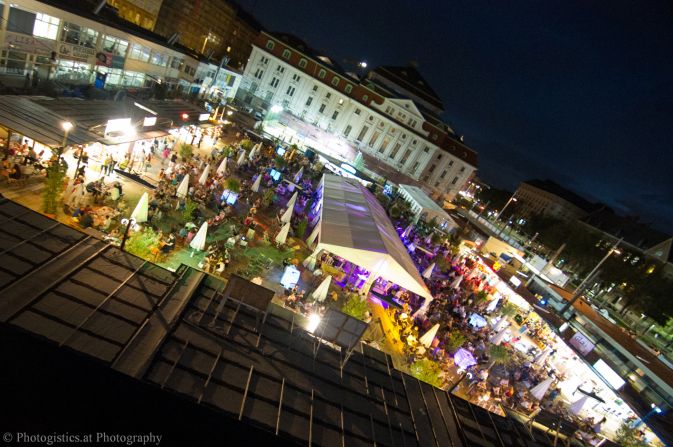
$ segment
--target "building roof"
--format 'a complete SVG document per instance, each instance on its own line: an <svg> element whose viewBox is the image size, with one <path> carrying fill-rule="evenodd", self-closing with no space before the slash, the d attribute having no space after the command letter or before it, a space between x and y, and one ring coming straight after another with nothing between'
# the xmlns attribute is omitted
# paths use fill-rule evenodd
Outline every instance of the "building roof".
<svg viewBox="0 0 673 447"><path fill-rule="evenodd" d="M544 180L535 179L522 182L526 184L545 191L557 196L576 206L582 210L588 212L590 212L596 208L596 204L591 203L574 192L569 190L550 180Z"/></svg>
<svg viewBox="0 0 673 447"><path fill-rule="evenodd" d="M422 76L415 65L410 64L406 66L381 66L377 67L372 71L389 80L399 86L418 96L439 109L444 110L442 102L437 94Z"/></svg>
<svg viewBox="0 0 673 447"><path fill-rule="evenodd" d="M616 238L622 238L628 243L642 250L648 250L671 238L671 235L657 230L645 223L641 222L637 216L621 216L617 214L609 207L603 205L603 207L591 213L582 220L586 224L598 230L611 235ZM661 261L666 262L666 256L662 256Z"/></svg>
<svg viewBox="0 0 673 447"><path fill-rule="evenodd" d="M412 292L431 300L432 296L386 213L377 200L366 188L357 181L326 173L323 177L323 205L321 209L319 247L350 261L387 280L399 285Z"/></svg>

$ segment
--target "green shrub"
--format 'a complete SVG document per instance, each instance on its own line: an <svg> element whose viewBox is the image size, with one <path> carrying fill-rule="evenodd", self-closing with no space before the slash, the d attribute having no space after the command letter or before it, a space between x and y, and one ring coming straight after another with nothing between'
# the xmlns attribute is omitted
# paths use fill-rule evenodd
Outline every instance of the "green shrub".
<svg viewBox="0 0 673 447"><path fill-rule="evenodd" d="M182 214L182 218L184 222L190 222L193 218L193 212L198 206L198 204L192 200L188 198L187 198L185 202L185 206L183 211Z"/></svg>
<svg viewBox="0 0 673 447"><path fill-rule="evenodd" d="M295 229L295 234L297 238L302 239L303 239L308 223L307 218L303 218L297 225Z"/></svg>
<svg viewBox="0 0 673 447"><path fill-rule="evenodd" d="M152 247L158 247L160 238L158 233L156 233L151 227L147 226L140 231L133 233L127 240L125 246L126 251L139 257L145 259L151 259L152 255Z"/></svg>
<svg viewBox="0 0 673 447"><path fill-rule="evenodd" d="M179 154L184 160L188 159L192 156L193 152L193 146L185 143L182 143L179 149Z"/></svg>
<svg viewBox="0 0 673 447"><path fill-rule="evenodd" d="M254 144L253 143L250 139L244 139L240 142L240 146L247 151L248 151L252 148Z"/></svg>
<svg viewBox="0 0 673 447"><path fill-rule="evenodd" d="M361 300L359 296L355 295L348 299L342 308L341 311L346 314L361 320L365 320L365 313L369 308L366 300Z"/></svg>
<svg viewBox="0 0 673 447"><path fill-rule="evenodd" d="M410 369L411 375L420 380L439 388L442 387L443 383L441 376L442 371L438 364L430 359L425 358L420 360L417 360L411 365Z"/></svg>
<svg viewBox="0 0 673 447"><path fill-rule="evenodd" d="M65 170L63 166L57 163L52 163L52 165L47 168L46 172L47 178L45 188L43 192L43 212L49 214L55 214L58 208L59 201L63 187L63 180L65 176Z"/></svg>
<svg viewBox="0 0 673 447"><path fill-rule="evenodd" d="M452 331L446 339L445 343L445 347L446 351L452 354L460 348L462 347L466 340L466 337L460 332L456 331Z"/></svg>
<svg viewBox="0 0 673 447"><path fill-rule="evenodd" d="M226 180L225 186L226 184L226 189L235 193L241 192L240 191L241 184L240 182L237 178L231 177Z"/></svg>

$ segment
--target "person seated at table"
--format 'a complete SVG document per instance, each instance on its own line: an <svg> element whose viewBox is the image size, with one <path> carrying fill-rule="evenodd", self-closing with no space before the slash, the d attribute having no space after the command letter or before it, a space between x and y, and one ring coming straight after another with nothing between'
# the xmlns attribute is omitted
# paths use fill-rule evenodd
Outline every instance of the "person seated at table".
<svg viewBox="0 0 673 447"><path fill-rule="evenodd" d="M161 248L161 252L164 253L169 253L175 246L175 235L171 232L165 240L164 240Z"/></svg>

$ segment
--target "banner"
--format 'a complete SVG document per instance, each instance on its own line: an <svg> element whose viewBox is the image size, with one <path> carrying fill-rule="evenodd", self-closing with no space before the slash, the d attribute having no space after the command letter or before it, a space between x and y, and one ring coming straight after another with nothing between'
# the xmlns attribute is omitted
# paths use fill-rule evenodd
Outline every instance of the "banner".
<svg viewBox="0 0 673 447"><path fill-rule="evenodd" d="M78 45L65 44L63 43L59 45L59 54L62 58L66 58L72 60L83 62L88 62L95 54L95 49Z"/></svg>

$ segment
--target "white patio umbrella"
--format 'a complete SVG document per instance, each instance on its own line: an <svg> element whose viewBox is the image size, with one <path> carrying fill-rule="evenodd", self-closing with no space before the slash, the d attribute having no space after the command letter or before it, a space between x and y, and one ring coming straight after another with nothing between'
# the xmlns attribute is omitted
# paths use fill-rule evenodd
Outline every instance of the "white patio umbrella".
<svg viewBox="0 0 673 447"><path fill-rule="evenodd" d="M136 223L140 223L147 222L148 216L148 204L149 200L148 193L146 192L142 194L142 195L132 213L130 217L135 219Z"/></svg>
<svg viewBox="0 0 673 447"><path fill-rule="evenodd" d="M424 271L422 274L422 276L426 279L430 279L434 270L435 266L435 264L434 262L428 266Z"/></svg>
<svg viewBox="0 0 673 447"><path fill-rule="evenodd" d="M239 166L241 165L245 162L246 152L243 150L240 155L238 159L237 163Z"/></svg>
<svg viewBox="0 0 673 447"><path fill-rule="evenodd" d="M323 249L318 248L312 252L312 254L307 257L301 264L309 270L313 272L316 268L317 257L318 253Z"/></svg>
<svg viewBox="0 0 673 447"><path fill-rule="evenodd" d="M205 246L208 227L207 220L201 226L189 245L195 250L204 250Z"/></svg>
<svg viewBox="0 0 673 447"><path fill-rule="evenodd" d="M275 242L280 245L284 244L286 242L290 227L290 223L288 222L283 226L278 234L275 238Z"/></svg>
<svg viewBox="0 0 673 447"><path fill-rule="evenodd" d="M583 395L580 399L575 402L569 407L569 410L572 414L576 415L580 415L579 414L588 400L589 396Z"/></svg>
<svg viewBox="0 0 673 447"><path fill-rule="evenodd" d="M287 206L289 208L294 208L295 205L297 200L298 194L298 192L295 192L292 196L290 200L288 201Z"/></svg>
<svg viewBox="0 0 673 447"><path fill-rule="evenodd" d="M204 185L205 185L206 182L208 178L210 171L210 164L208 164L203 171L199 179L199 184Z"/></svg>
<svg viewBox="0 0 673 447"><path fill-rule="evenodd" d="M331 284L332 276L328 275L321 283L311 294L311 296L315 301L320 302L324 301L327 296L330 284Z"/></svg>
<svg viewBox="0 0 673 447"><path fill-rule="evenodd" d="M185 198L187 195L189 187L189 175L185 175L183 179L179 185L176 192L176 195L181 198Z"/></svg>
<svg viewBox="0 0 673 447"><path fill-rule="evenodd" d="M216 173L224 176L225 174L226 176L227 162L227 157L225 157L221 162L216 171Z"/></svg>
<svg viewBox="0 0 673 447"><path fill-rule="evenodd" d="M533 397L539 401L542 400L544 396L553 382L553 378L547 378L531 389L530 388L530 393Z"/></svg>
<svg viewBox="0 0 673 447"><path fill-rule="evenodd" d="M294 178L294 183L299 183L300 179L301 180L303 173L303 166L302 166L295 175Z"/></svg>
<svg viewBox="0 0 673 447"><path fill-rule="evenodd" d="M259 190L261 183L262 176L263 175L259 174L256 179L251 188L252 191L255 192L259 192Z"/></svg>
<svg viewBox="0 0 673 447"><path fill-rule="evenodd" d="M413 228L412 224L409 224L406 228L401 235L402 238L406 238L411 232Z"/></svg>
<svg viewBox="0 0 673 447"><path fill-rule="evenodd" d="M503 328L490 339L490 342L496 345L500 345L502 342L506 334L507 328Z"/></svg>
<svg viewBox="0 0 673 447"><path fill-rule="evenodd" d="M551 348L547 347L540 353L534 358L533 363L537 364L538 365L542 365L548 356L551 352Z"/></svg>
<svg viewBox="0 0 673 447"><path fill-rule="evenodd" d="M293 207L288 207L284 213L281 217L280 221L284 223L289 223L291 220L293 212Z"/></svg>
<svg viewBox="0 0 673 447"><path fill-rule="evenodd" d="M308 246L311 246L316 239L319 233L320 229L320 225L316 224L313 229L309 237L306 242Z"/></svg>
<svg viewBox="0 0 673 447"><path fill-rule="evenodd" d="M507 318L505 318L504 316L500 318L494 327L494 329L497 333L498 332L504 328L505 327L506 327L507 322Z"/></svg>
<svg viewBox="0 0 673 447"><path fill-rule="evenodd" d="M459 286L463 279L463 275L459 275L451 284L450 287L452 289L458 289Z"/></svg>
<svg viewBox="0 0 673 447"><path fill-rule="evenodd" d="M261 143L258 143L252 148L248 156L248 157L251 161L257 153L261 148Z"/></svg>
<svg viewBox="0 0 673 447"><path fill-rule="evenodd" d="M429 349L434 339L435 338L440 325L439 324L435 324L434 326L423 335L419 338L419 342L424 346Z"/></svg>

